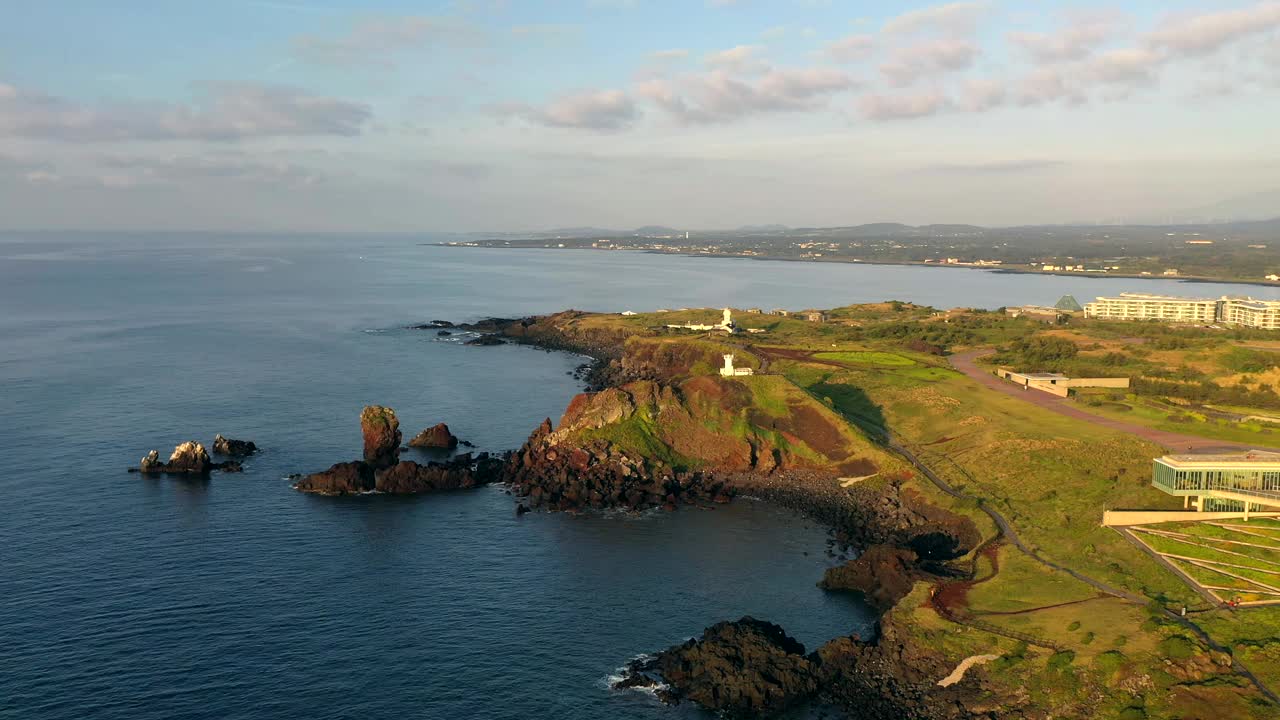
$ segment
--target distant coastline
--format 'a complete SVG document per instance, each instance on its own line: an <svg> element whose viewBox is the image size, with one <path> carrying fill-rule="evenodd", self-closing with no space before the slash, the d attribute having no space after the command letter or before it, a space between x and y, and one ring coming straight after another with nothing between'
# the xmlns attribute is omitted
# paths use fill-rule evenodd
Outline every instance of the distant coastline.
<svg viewBox="0 0 1280 720"><path fill-rule="evenodd" d="M1192 284L1227 284L1280 289L1280 282L1272 282L1197 275L1164 276L1123 273L1097 273L1062 271L1048 271L1002 266L980 266L925 262L921 261L796 257L768 255L745 255L729 253L708 253L678 252L648 249L612 249L585 247L553 247L462 244L451 242L420 243L427 246L473 249L502 249L566 251L625 252L667 256L807 263L825 264L871 265L916 267L982 271L999 274L1011 274L1045 276L1059 276L1094 280L1111 278L1140 280L1144 281L1159 280L1182 282Z"/></svg>

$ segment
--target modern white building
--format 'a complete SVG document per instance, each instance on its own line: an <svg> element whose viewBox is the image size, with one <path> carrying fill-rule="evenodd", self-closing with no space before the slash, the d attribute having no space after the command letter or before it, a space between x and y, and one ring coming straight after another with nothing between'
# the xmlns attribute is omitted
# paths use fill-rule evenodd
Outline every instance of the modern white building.
<svg viewBox="0 0 1280 720"><path fill-rule="evenodd" d="M1220 320L1224 323L1262 329L1280 329L1280 301L1274 300L1257 300L1250 298L1227 298L1222 301L1220 313Z"/></svg>
<svg viewBox="0 0 1280 720"><path fill-rule="evenodd" d="M1099 297L1085 306L1085 317L1118 320L1156 320L1170 322L1205 323L1221 323L1261 329L1280 329L1280 300L1260 300L1249 297L1224 297L1217 299L1193 298L1137 293L1123 293L1113 297Z"/></svg>
<svg viewBox="0 0 1280 720"><path fill-rule="evenodd" d="M1118 320L1158 320L1172 322L1211 323L1217 321L1219 300L1136 293L1122 293L1118 296L1100 297L1085 305L1085 317Z"/></svg>

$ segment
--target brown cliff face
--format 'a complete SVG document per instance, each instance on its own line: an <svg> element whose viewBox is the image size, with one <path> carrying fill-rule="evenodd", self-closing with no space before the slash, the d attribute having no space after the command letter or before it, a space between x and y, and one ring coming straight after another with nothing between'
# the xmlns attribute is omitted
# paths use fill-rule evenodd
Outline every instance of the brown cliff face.
<svg viewBox="0 0 1280 720"><path fill-rule="evenodd" d="M619 507L636 510L659 506L672 511L680 504L727 503L734 492L731 483L715 474L693 471L676 471L667 464L620 450L601 440L577 444L559 444L554 441L550 420L546 420L533 434L523 448L512 455L503 473L505 481L533 507L560 510L598 509Z"/></svg>
<svg viewBox="0 0 1280 720"><path fill-rule="evenodd" d="M402 437L397 416L392 409L377 405L364 407L360 417L363 440L363 459L375 468L388 467L397 463Z"/></svg>

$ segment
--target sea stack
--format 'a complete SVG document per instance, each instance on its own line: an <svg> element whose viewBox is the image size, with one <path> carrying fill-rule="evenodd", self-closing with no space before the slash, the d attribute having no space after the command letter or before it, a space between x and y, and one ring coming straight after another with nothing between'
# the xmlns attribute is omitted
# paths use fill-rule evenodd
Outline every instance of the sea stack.
<svg viewBox="0 0 1280 720"><path fill-rule="evenodd" d="M399 451L402 439L402 434L399 429L399 422L394 410L381 406L365 406L360 416L363 439L363 457L365 462L376 469L386 468L396 464L399 460Z"/></svg>
<svg viewBox="0 0 1280 720"><path fill-rule="evenodd" d="M460 440L452 434L446 423L440 423L422 431L408 443L412 447L431 449L444 449L451 450L456 448Z"/></svg>

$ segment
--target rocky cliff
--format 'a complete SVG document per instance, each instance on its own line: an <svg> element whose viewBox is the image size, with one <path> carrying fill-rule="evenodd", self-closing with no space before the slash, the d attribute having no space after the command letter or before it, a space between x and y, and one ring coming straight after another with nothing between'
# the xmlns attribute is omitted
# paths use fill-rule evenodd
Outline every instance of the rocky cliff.
<svg viewBox="0 0 1280 720"><path fill-rule="evenodd" d="M557 427L546 421L511 459L507 479L534 504L557 508L625 506L630 508L726 499L750 477L809 472L826 473L832 482L839 476L865 477L901 467L901 462L887 455L831 411L782 378L769 376L737 378L699 375L670 382L644 380L574 397Z"/></svg>

